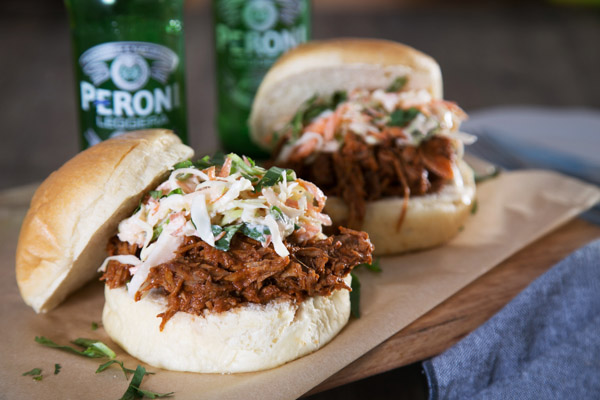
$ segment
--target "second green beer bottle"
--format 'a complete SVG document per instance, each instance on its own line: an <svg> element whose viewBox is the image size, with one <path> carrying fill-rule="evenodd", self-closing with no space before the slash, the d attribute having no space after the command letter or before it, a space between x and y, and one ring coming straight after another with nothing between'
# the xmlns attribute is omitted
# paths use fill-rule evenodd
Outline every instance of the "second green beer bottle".
<svg viewBox="0 0 600 400"><path fill-rule="evenodd" d="M261 158L267 155L250 140L248 124L248 119L254 96L265 74L278 57L286 51L308 40L310 33L310 0L213 0L213 16L215 33L217 88L217 127L221 144L225 150Z"/></svg>

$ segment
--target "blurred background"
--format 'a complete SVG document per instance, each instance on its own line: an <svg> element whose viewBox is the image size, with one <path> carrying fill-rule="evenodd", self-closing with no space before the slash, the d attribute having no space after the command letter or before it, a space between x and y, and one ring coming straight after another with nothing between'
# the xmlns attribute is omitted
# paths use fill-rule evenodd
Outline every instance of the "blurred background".
<svg viewBox="0 0 600 400"><path fill-rule="evenodd" d="M596 0L566 1L511 1L313 0L313 39L348 36L384 38L404 42L432 55L441 64L446 98L457 102L468 112L504 105L531 105L600 108L600 9ZM0 154L0 189L39 181L79 151L71 45L66 11L61 0L1 0L0 5L0 84L3 94L0 98L0 118L2 122ZM214 123L215 102L213 37L209 0L187 0L185 16L189 138L198 155L218 148Z"/></svg>

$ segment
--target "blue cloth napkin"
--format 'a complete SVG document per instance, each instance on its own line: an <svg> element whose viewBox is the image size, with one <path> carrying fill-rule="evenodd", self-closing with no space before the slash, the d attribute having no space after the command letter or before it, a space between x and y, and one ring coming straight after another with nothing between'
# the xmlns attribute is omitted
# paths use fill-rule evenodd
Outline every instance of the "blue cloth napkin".
<svg viewBox="0 0 600 400"><path fill-rule="evenodd" d="M423 363L429 386L431 399L600 399L600 239L575 252L556 265L535 281L487 322L444 353Z"/></svg>

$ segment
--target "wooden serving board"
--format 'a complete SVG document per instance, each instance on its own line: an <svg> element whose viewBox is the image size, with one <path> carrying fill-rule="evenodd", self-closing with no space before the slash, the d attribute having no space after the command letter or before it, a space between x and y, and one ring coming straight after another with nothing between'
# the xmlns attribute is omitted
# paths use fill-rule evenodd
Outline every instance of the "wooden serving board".
<svg viewBox="0 0 600 400"><path fill-rule="evenodd" d="M357 359L324 381L307 394L312 394L416 362L438 354L483 323L532 281L569 253L596 238L600 238L600 227L588 223L580 219L574 219L516 253L435 307L412 323ZM29 202L36 186L32 185L0 192L0 216L4 222L0 230L0 252L12 269L17 230L28 207ZM243 384L252 379L270 382L266 377L270 374L285 373L283 369L276 369L253 376L224 376L215 378L218 385L221 381L247 388ZM162 380L172 383L170 376L178 379L178 392L185 393L186 385L197 385L198 377L191 383L186 381L188 375L164 371L153 378L153 384L161 384ZM4 276L13 291L9 300L23 306L14 289L14 277L7 269ZM57 314L35 319L35 332L42 331L41 326L55 318L59 318ZM20 385L24 393L34 393L36 389ZM84 324L75 320L73 326L77 325L77 329L84 329ZM102 384L103 375L93 384ZM206 382L211 380L211 376L201 376ZM62 386L57 386L55 392L60 393ZM30 360L38 360L36 352ZM308 358L297 361L310 363Z"/></svg>
<svg viewBox="0 0 600 400"><path fill-rule="evenodd" d="M490 318L535 279L573 251L600 237L600 226L594 225L580 219L574 219L513 255L486 274L482 276L406 327L310 391L307 395L313 394L413 363L437 355L450 347Z"/></svg>

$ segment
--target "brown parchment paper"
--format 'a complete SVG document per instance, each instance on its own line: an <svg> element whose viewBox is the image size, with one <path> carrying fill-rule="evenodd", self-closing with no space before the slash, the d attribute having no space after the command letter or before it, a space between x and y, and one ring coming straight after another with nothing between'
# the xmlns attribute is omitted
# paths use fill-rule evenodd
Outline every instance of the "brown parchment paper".
<svg viewBox="0 0 600 400"><path fill-rule="evenodd" d="M151 367L146 368L157 373L143 379L142 388L163 392L175 392L175 399L292 399L300 396L394 334L512 254L593 205L600 199L598 188L549 171L518 171L502 175L478 186L478 210L455 240L442 247L427 251L381 259L383 272L379 274L358 270L362 286L361 319L353 319L333 341L315 353L275 369L256 373L223 375L170 372ZM98 338L113 348L129 368L134 368L140 362L129 356L108 338L102 328L92 331L91 322L100 322L103 303L102 284L92 282L71 296L57 309L45 315L36 315L21 299L15 282L14 256L20 224L34 189L26 187L0 193L0 327L0 399L119 399L127 388L128 382L118 367L94 374L102 359L89 359L44 347L34 342L34 337L43 335L63 345L78 337ZM42 381L35 381L21 373L42 367L44 377ZM63 366L59 375L53 375L55 362Z"/></svg>

